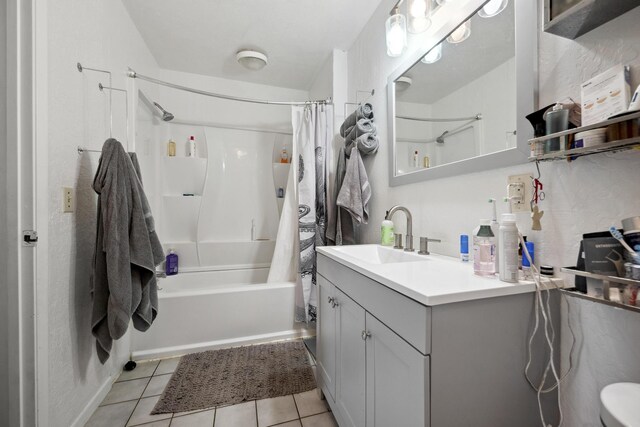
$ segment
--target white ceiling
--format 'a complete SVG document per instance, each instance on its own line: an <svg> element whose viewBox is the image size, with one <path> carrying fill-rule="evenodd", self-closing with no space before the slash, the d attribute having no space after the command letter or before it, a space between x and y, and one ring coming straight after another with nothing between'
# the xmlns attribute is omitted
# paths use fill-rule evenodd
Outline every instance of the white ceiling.
<svg viewBox="0 0 640 427"><path fill-rule="evenodd" d="M193 0L187 1L165 0L122 0L132 19L161 68L271 85L306 90L310 88L318 72L334 48L346 50L350 47L379 4L381 0L276 0L272 1L256 0ZM248 48L268 54L270 65L259 71L250 71L239 65L235 58L237 51Z"/></svg>
<svg viewBox="0 0 640 427"><path fill-rule="evenodd" d="M490 71L514 56L515 52L514 1L510 1L506 9L497 16L490 18L483 18L476 15L471 18L471 34L468 39L458 44L442 43L442 59L433 64L417 63L404 74L412 79L412 85L405 91L397 93L397 101L431 104Z"/></svg>

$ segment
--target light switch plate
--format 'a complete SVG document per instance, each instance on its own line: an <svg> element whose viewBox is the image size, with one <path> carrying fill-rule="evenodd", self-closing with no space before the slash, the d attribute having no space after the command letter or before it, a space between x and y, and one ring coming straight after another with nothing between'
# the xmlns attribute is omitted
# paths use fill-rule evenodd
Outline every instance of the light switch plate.
<svg viewBox="0 0 640 427"><path fill-rule="evenodd" d="M63 187L63 213L70 213L74 212L75 208L75 200L74 189L70 187Z"/></svg>
<svg viewBox="0 0 640 427"><path fill-rule="evenodd" d="M511 208L513 213L527 212L531 212L531 207L530 203L532 196L532 183L533 177L529 174L523 174L521 175L517 175L509 176L508 179L509 188L508 195L511 199Z"/></svg>

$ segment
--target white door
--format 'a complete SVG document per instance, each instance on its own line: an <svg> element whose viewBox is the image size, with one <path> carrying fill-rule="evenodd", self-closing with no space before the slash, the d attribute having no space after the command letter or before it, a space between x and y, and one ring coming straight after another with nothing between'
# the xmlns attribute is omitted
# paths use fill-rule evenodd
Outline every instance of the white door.
<svg viewBox="0 0 640 427"><path fill-rule="evenodd" d="M338 310L337 323L338 351L337 362L337 393L336 402L340 413L346 425L340 427L365 427L365 421L365 346L362 338L362 334L365 328L365 310L336 288L336 302Z"/></svg>
<svg viewBox="0 0 640 427"><path fill-rule="evenodd" d="M336 316L337 306L334 308L335 287L323 277L317 274L318 296L318 314L317 337L317 374L319 378L321 387L324 386L324 390L329 394L328 398L335 402L336 390L335 378L336 368Z"/></svg>
<svg viewBox="0 0 640 427"><path fill-rule="evenodd" d="M424 427L429 425L429 417L427 412L429 407L429 363L428 356L424 356L373 316L367 313L366 318L367 335L366 344L366 370L367 406L366 427L387 427L392 426L415 427Z"/></svg>

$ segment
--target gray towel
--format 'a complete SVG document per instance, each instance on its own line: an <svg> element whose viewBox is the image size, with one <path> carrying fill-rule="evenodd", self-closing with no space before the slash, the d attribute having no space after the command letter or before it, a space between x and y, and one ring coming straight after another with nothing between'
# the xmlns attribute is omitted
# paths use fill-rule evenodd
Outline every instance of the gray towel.
<svg viewBox="0 0 640 427"><path fill-rule="evenodd" d="M129 152L128 154L134 167L134 169L139 180L142 185L142 178L141 171L138 159L137 158L137 154L134 152Z"/></svg>
<svg viewBox="0 0 640 427"><path fill-rule="evenodd" d="M345 120L341 126L340 130L340 134L343 138L346 137L359 119L373 119L373 113L372 106L369 102L358 106L355 111L345 118Z"/></svg>
<svg viewBox="0 0 640 427"><path fill-rule="evenodd" d="M368 220L368 203L371 197L371 188L369 184L368 177L358 149L353 146L349 159L347 160L346 169L344 180L336 201L337 205L347 210L355 222L367 224Z"/></svg>
<svg viewBox="0 0 640 427"><path fill-rule="evenodd" d="M349 132L345 138L345 144L356 139L357 138L362 135L370 133L374 135L376 134L376 126L372 119L359 119L355 126L352 127Z"/></svg>
<svg viewBox="0 0 640 427"><path fill-rule="evenodd" d="M336 245L351 244L355 244L354 225L350 214L343 208L336 206L336 214L329 223L327 227L326 236L328 241ZM344 148L340 148L336 171L336 179L335 192L332 199L336 200L343 183L346 171L346 157Z"/></svg>
<svg viewBox="0 0 640 427"><path fill-rule="evenodd" d="M91 281L92 305L92 332L96 340L96 347L100 363L105 363L109 356L113 339L118 339L124 335L131 319L135 328L142 331L148 329L157 315L158 305L155 267L163 261L164 254L156 232L150 208L133 163L119 142L109 138L104 144L93 186L98 196L96 244Z"/></svg>
<svg viewBox="0 0 640 427"><path fill-rule="evenodd" d="M350 153L355 144L358 149L362 155L374 154L377 152L379 145L379 141L377 135L374 133L366 133L359 136L354 140L345 140L345 149Z"/></svg>

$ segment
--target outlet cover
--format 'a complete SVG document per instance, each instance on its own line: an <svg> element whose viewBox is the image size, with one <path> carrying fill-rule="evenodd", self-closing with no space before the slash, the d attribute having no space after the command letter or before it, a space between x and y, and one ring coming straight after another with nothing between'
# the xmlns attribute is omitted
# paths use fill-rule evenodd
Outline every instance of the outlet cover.
<svg viewBox="0 0 640 427"><path fill-rule="evenodd" d="M70 213L74 212L75 208L75 204L74 189L70 187L63 187L63 213Z"/></svg>
<svg viewBox="0 0 640 427"><path fill-rule="evenodd" d="M508 182L509 186L508 195L511 199L511 208L513 213L527 212L531 212L531 206L530 202L532 198L532 183L533 177L529 174L524 174L520 175L508 176Z"/></svg>

